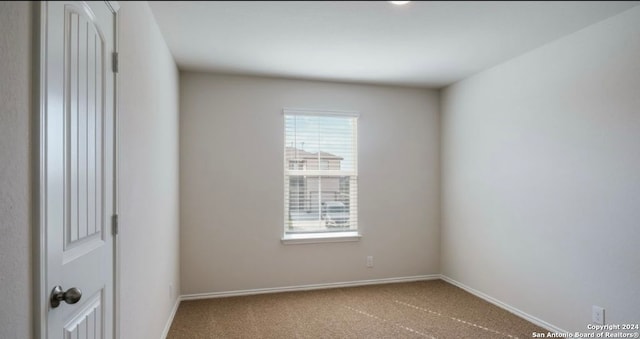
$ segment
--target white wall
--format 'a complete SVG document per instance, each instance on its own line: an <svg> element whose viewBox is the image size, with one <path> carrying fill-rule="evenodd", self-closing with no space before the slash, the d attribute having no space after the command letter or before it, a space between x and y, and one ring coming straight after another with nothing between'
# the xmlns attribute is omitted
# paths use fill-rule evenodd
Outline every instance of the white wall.
<svg viewBox="0 0 640 339"><path fill-rule="evenodd" d="M180 155L181 225L181 273L183 294L203 293L422 275L439 273L439 126L437 92L420 89L189 73L181 73ZM283 107L352 110L360 111L359 130L359 223L363 236L361 242L347 243L284 245L279 242L283 232ZM375 268L365 268L366 255L374 255Z"/></svg>
<svg viewBox="0 0 640 339"><path fill-rule="evenodd" d="M157 26L147 3L122 1L120 35L120 113L119 130L120 144L120 177L119 188L121 264L121 338L160 338L177 298L179 286L178 135L178 70ZM174 286L174 293L170 297L170 285Z"/></svg>
<svg viewBox="0 0 640 339"><path fill-rule="evenodd" d="M1 1L0 6L0 168L0 302L0 338L31 338L32 328L31 234L31 210L30 183L31 105L31 97L32 27L31 4L26 2L9 2Z"/></svg>
<svg viewBox="0 0 640 339"><path fill-rule="evenodd" d="M565 330L584 331L591 320L591 304L605 307L607 323L637 323L640 318L640 164L640 6L591 26L447 88L443 93L443 126L442 153L443 189L442 268L445 275Z"/></svg>

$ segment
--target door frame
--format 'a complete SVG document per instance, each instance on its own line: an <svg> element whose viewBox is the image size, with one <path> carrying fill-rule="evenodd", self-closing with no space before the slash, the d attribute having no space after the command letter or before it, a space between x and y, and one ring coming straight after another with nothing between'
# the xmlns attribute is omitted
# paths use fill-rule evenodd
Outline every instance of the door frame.
<svg viewBox="0 0 640 339"><path fill-rule="evenodd" d="M46 202L46 150L47 76L47 1L39 1L32 4L33 53L31 78L32 84L32 108L33 112L31 126L32 134L31 139L32 145L30 173L33 184L31 189L32 203L32 248L33 282L32 286L33 294L32 304L33 310L33 334L35 338L47 338L47 317L49 301L49 287L46 280L47 274L47 245ZM114 213L117 217L119 211L118 200L119 188L118 174L119 160L119 104L119 75L117 69L114 73L114 112L113 203ZM117 231L113 236L113 330L114 338L120 338L120 256L119 235ZM118 1L104 1L114 14L114 52L119 54L119 12L120 6Z"/></svg>

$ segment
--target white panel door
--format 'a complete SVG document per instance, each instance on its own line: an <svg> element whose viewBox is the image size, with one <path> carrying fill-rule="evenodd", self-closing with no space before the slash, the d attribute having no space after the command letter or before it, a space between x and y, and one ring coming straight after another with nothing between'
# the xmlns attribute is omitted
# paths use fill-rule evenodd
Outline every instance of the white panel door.
<svg viewBox="0 0 640 339"><path fill-rule="evenodd" d="M45 226L46 264L43 271L47 294L51 296L55 287L60 286L62 291L56 294L63 299L58 303L48 300L45 322L47 338L55 339L114 338L114 236L112 232L111 218L114 213L114 161L115 157L114 136L114 77L112 66L115 38L115 13L106 2L43 2L42 10L45 19L44 74L42 129L43 160L42 199Z"/></svg>

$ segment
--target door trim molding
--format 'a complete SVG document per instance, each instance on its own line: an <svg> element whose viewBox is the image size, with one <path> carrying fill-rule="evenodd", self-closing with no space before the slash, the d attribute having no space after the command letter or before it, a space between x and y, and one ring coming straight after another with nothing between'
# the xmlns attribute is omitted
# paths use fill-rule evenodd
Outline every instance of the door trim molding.
<svg viewBox="0 0 640 339"><path fill-rule="evenodd" d="M46 224L45 220L46 178L46 117L47 95L46 89L47 59L46 51L47 37L47 1L33 3L33 29L34 33L33 42L34 54L33 67L33 99L34 115L32 130L37 133L33 133L33 141L34 149L32 158L34 163L32 175L34 179L33 192L34 215L33 222L33 268L33 303L34 315L33 324L34 338L47 338L47 309L45 301L47 300L46 269Z"/></svg>

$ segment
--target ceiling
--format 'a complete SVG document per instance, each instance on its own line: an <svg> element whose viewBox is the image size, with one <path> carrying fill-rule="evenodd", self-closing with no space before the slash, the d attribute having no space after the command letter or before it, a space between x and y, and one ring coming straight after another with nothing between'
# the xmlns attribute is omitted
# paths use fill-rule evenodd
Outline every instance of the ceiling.
<svg viewBox="0 0 640 339"><path fill-rule="evenodd" d="M297 1L293 2L241 1L149 1L150 6L162 33L180 69L185 70L323 80L417 86L441 88L640 4L640 1L548 2L467 2L415 1L403 6L393 5L386 1Z"/></svg>

